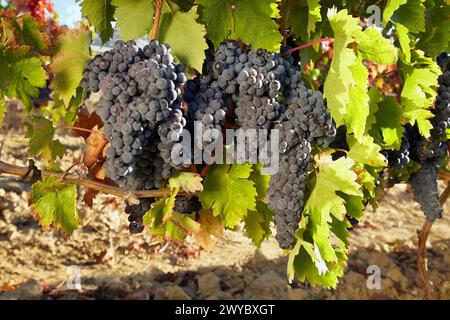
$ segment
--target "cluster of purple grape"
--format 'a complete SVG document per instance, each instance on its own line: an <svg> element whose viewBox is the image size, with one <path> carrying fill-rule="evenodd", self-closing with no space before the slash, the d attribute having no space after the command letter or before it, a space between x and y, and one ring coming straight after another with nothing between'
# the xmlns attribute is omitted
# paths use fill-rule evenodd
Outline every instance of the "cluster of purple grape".
<svg viewBox="0 0 450 320"><path fill-rule="evenodd" d="M428 220L433 221L442 215L442 208L439 202L439 195L437 183L437 168L443 164L448 157L448 128L450 128L450 56L444 52L437 57L437 61L442 70L442 74L438 78L438 95L433 109L431 109L433 116L430 121L432 126L430 138L426 139L420 134L417 125L413 126L409 124L404 126L404 136L399 150L388 150L384 151L389 163L389 167L394 167L401 170L412 160L420 164L420 168L412 174L409 181L414 191L415 200L420 204L423 212Z"/></svg>
<svg viewBox="0 0 450 320"><path fill-rule="evenodd" d="M298 227L305 200L307 172L311 169L312 160L311 151L312 147L326 148L336 135L336 129L320 92L314 92L306 88L300 77L299 66L296 66L291 56L285 56L265 50L242 49L233 40L220 45L210 61L205 64L205 74L188 81L185 86L184 99L188 104L188 121L201 121L204 138L199 148L217 140L221 133L230 108L230 103L235 103L234 116L240 129L279 129L280 140L279 145L282 156L279 172L272 177L268 192L269 198L269 205L275 212L275 223L277 227L277 239L282 248L291 248L295 243L294 232ZM250 159L258 153L259 144L253 147L248 143L245 151L247 155L238 155L244 159ZM285 182L290 185L284 187Z"/></svg>
<svg viewBox="0 0 450 320"><path fill-rule="evenodd" d="M90 91L101 93L97 111L104 124L104 133L110 144L106 154L107 158L105 165L107 176L119 186L129 189L153 189L163 187L166 183L168 178L181 168L171 161L171 151L178 141L175 136L181 133L186 124L180 98L182 85L186 82L183 65L175 64L168 45L153 41L141 48L133 41L117 41L113 49L96 56L90 61L83 75L82 86ZM151 201L143 200L137 205L127 205L127 214L129 211L130 231L135 233L143 230L143 214L150 209Z"/></svg>

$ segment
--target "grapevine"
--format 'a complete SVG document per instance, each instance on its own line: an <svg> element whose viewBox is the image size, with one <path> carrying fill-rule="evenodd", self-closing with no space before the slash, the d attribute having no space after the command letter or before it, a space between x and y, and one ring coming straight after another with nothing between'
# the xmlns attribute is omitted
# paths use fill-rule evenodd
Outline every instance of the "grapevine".
<svg viewBox="0 0 450 320"><path fill-rule="evenodd" d="M167 0L139 1L139 10L119 1L78 0L84 21L74 27L60 26L51 0L9 1L0 9L0 126L12 100L23 104L27 131L29 166L17 166L0 159L0 173L31 180L30 209L40 223L69 235L82 224L77 207L60 207L59 202L76 203L79 186L84 187L84 204L93 207L95 195L100 192L123 200L131 234L147 233L159 241L182 242L192 236L202 248L211 249L216 229L238 230L242 226L256 246L273 236L284 253L289 256L287 279L335 289L348 263L350 230L363 220L365 206L383 201L379 195L397 183L409 183L414 198L424 213L425 224L419 236L418 267L427 297L433 297L433 290L428 280L424 258L427 238L433 224L445 215L443 203L448 199L448 188L440 192L441 180L448 183L448 160L450 129L450 60L446 19L447 5L443 0L400 4L377 2L383 13L382 22L372 22L360 12L368 6L314 1L301 4L288 0L248 1L244 3L227 0L217 6L208 0L188 1ZM85 147L82 156L69 167L62 167L60 159L66 159L66 148L58 137L61 132L83 138ZM260 14L250 26L247 17L254 11ZM94 49L93 41L101 41L100 49ZM408 12L421 12L413 19Z"/></svg>

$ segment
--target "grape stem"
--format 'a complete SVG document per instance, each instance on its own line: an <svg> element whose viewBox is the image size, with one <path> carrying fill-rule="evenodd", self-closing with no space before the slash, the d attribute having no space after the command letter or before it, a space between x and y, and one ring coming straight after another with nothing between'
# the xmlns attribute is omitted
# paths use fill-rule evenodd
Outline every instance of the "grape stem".
<svg viewBox="0 0 450 320"><path fill-rule="evenodd" d="M96 190L106 194L114 195L123 199L132 204L138 204L138 198L159 198L168 196L172 193L169 189L147 190L130 190L110 185L87 178L84 178L74 174L71 174L42 170L40 176L36 176L34 171L28 172L28 167L24 167L6 163L0 160L0 175L5 174L22 177L26 177L28 179L37 179L41 180L46 177L54 177L64 182L73 184ZM180 190L179 195L185 195L185 192L181 191Z"/></svg>
<svg viewBox="0 0 450 320"><path fill-rule="evenodd" d="M99 135L103 135L99 132L97 132L90 129L73 126L69 126L63 125L64 126L59 126L55 128L58 130L67 130L67 129L71 130L84 132L97 134Z"/></svg>
<svg viewBox="0 0 450 320"><path fill-rule="evenodd" d="M206 177L207 174L211 166L212 165L207 164L205 165L204 165L200 173L200 175L202 178Z"/></svg>
<svg viewBox="0 0 450 320"><path fill-rule="evenodd" d="M156 40L158 35L158 31L159 27L161 14L163 2L163 0L156 0L156 5L155 14L153 22L153 26L152 30L151 37L152 40Z"/></svg>
<svg viewBox="0 0 450 320"><path fill-rule="evenodd" d="M335 148L335 150L334 148L335 152L339 152L346 153L347 155L348 151L347 150L340 148Z"/></svg>
<svg viewBox="0 0 450 320"><path fill-rule="evenodd" d="M434 221L426 220L420 231L418 233L418 258L417 263L420 276L425 292L425 296L427 300L432 300L436 299L435 293L433 289L431 281L429 280L428 273L426 253L426 243ZM445 203L448 198L450 194L450 183L447 181L447 187L440 196L440 202L441 206Z"/></svg>
<svg viewBox="0 0 450 320"><path fill-rule="evenodd" d="M298 46L293 48L282 53L282 56L285 56L290 54L293 52L309 47L319 43L330 43L334 42L334 39L332 38L323 38Z"/></svg>
<svg viewBox="0 0 450 320"><path fill-rule="evenodd" d="M450 174L442 171L443 172L438 172L437 175L439 178L447 182L450 181Z"/></svg>

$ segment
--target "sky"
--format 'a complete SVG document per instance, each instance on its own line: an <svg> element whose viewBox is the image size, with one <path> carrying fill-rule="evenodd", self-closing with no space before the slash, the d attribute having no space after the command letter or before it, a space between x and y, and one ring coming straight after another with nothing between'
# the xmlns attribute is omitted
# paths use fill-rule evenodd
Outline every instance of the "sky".
<svg viewBox="0 0 450 320"><path fill-rule="evenodd" d="M77 3L73 0L54 0L52 1L55 10L58 15L60 20L60 24L63 25L74 26L76 22L81 21L81 9Z"/></svg>
<svg viewBox="0 0 450 320"><path fill-rule="evenodd" d="M73 0L52 0L53 6L54 4L54 9L58 15L60 24L70 26L72 27L76 25L76 23L82 19L81 10L80 6ZM6 0L0 0L0 5L6 5Z"/></svg>

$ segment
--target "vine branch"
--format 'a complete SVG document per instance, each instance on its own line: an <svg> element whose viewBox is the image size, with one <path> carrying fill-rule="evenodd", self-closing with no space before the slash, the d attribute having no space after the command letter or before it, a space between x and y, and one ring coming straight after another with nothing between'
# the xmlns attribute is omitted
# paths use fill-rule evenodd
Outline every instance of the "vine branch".
<svg viewBox="0 0 450 320"><path fill-rule="evenodd" d="M168 196L172 193L169 189L149 190L129 190L114 186L109 185L92 179L80 177L78 175L42 170L40 176L36 176L34 171L30 172L29 168L6 163L0 160L0 174L6 174L25 178L41 180L46 177L51 176L61 180L61 181L81 186L99 191L105 194L113 195L121 198L133 204L138 202L138 198L159 198ZM178 194L182 195L185 194L182 190Z"/></svg>
<svg viewBox="0 0 450 320"><path fill-rule="evenodd" d="M437 175L438 177L447 182L450 181L450 174L446 172L442 171L440 172L438 172Z"/></svg>
<svg viewBox="0 0 450 320"><path fill-rule="evenodd" d="M77 131L84 132L92 134L96 134L102 136L103 136L103 134L99 132L94 131L90 129L78 127L76 126L70 126L62 125L64 126L60 126L56 127L56 130L72 130Z"/></svg>
<svg viewBox="0 0 450 320"><path fill-rule="evenodd" d="M322 42L326 43L330 43L334 42L334 39L332 38L323 38L298 46L293 48L282 53L282 56L285 56L290 54L293 52L309 47Z"/></svg>
<svg viewBox="0 0 450 320"><path fill-rule="evenodd" d="M427 300L432 300L436 299L435 293L433 289L432 284L428 276L427 262L426 253L426 243L434 221L431 221L427 219L421 229L418 233L418 258L417 263L420 277L425 290L425 296ZM439 199L441 206L444 204L450 195L450 183L448 182L446 188L440 196L440 199Z"/></svg>
<svg viewBox="0 0 450 320"><path fill-rule="evenodd" d="M153 22L153 26L151 36L152 41L157 39L160 21L162 8L163 2L163 0L156 0L156 5L155 14Z"/></svg>

